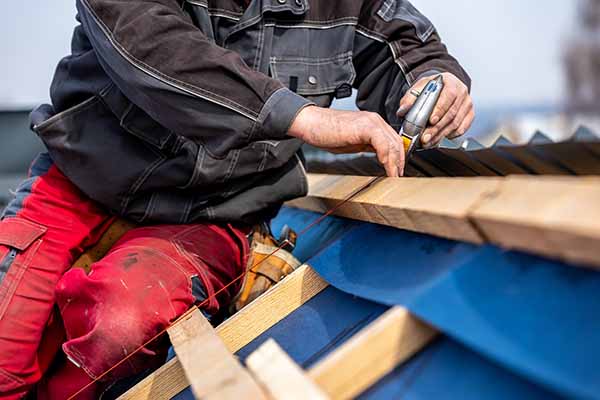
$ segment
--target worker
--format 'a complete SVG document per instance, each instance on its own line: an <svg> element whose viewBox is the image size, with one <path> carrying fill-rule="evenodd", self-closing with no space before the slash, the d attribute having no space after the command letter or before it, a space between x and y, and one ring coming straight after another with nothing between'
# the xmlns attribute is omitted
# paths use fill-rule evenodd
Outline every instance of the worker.
<svg viewBox="0 0 600 400"><path fill-rule="evenodd" d="M77 398L98 398L111 383L156 367L164 362L168 343L164 337L143 345L196 303L213 323L224 317L241 290L248 301L270 286L255 279L240 279L261 245L278 246L266 226L285 201L307 194L307 182L301 150L303 142L335 153L373 151L391 178L404 174L403 142L397 132L405 115L431 76L443 75L445 87L422 140L424 146L434 146L443 138L464 135L474 118L469 76L448 52L431 22L405 0L76 0L78 26L74 30L71 54L59 62L50 91L52 104L38 107L31 115L31 125L48 150L32 163L29 175L3 213L0 228L0 399L19 399L29 394L48 399L64 399L84 388ZM86 269L69 268L86 249L95 245L118 216L136 223L105 256ZM355 87L359 112L327 109L334 98L350 97ZM283 263L271 263L276 272L286 275L298 262L282 256Z"/></svg>

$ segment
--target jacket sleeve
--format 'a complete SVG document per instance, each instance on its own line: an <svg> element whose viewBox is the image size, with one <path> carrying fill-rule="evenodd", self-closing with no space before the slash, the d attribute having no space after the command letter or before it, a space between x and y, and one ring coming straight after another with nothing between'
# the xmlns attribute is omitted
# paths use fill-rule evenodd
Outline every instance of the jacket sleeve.
<svg viewBox="0 0 600 400"><path fill-rule="evenodd" d="M394 127L399 128L401 121L395 116L401 98L414 83L420 78L442 72L451 72L470 87L470 78L455 58L450 55L431 22L407 0L365 0L360 15L355 42L354 62L357 73L355 85L358 90L357 105L362 109L378 112Z"/></svg>
<svg viewBox="0 0 600 400"><path fill-rule="evenodd" d="M182 10L177 0L77 0L78 15L102 66L125 96L166 128L185 136L200 137L210 135L223 137L228 134L243 135L245 140L285 138L289 127L298 112L309 102L286 88L279 82L249 68L238 54L215 45L196 27Z"/></svg>

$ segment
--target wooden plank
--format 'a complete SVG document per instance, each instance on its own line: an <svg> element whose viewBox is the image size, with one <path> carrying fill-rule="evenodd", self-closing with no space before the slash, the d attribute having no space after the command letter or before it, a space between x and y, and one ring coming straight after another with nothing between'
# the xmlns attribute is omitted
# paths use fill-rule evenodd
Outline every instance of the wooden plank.
<svg viewBox="0 0 600 400"><path fill-rule="evenodd" d="M370 387L399 365L407 360L424 347L437 335L436 330L413 316L405 309L400 307L394 307L368 326L358 333L323 360L319 362L308 371L308 375L333 399L340 400L354 398Z"/></svg>
<svg viewBox="0 0 600 400"><path fill-rule="evenodd" d="M217 332L231 353L235 353L326 288L328 284L311 268L307 265L303 265L270 290L216 328ZM178 359L174 358L168 362L119 398L123 400L144 399L159 400L168 400L189 386Z"/></svg>
<svg viewBox="0 0 600 400"><path fill-rule="evenodd" d="M247 358L246 363L247 367L253 374L258 382L264 387L270 398L277 400L303 400L307 399L316 400L324 400L328 398L325 394L304 372L282 349L272 338L264 343Z"/></svg>
<svg viewBox="0 0 600 400"><path fill-rule="evenodd" d="M230 352L200 310L196 309L168 329L169 337L190 384L196 399L208 399L236 400L241 398L262 399L267 399L261 388L250 374Z"/></svg>
<svg viewBox="0 0 600 400"><path fill-rule="evenodd" d="M484 198L497 190L502 178L405 178L401 179L382 179L362 193L336 210L335 215L356 219L473 243L482 243L483 239L467 218L470 210ZM369 177L333 176L309 174L309 193L307 197L289 202L287 205L319 212L327 212L357 190L375 178Z"/></svg>
<svg viewBox="0 0 600 400"><path fill-rule="evenodd" d="M118 398L121 400L146 399L159 400L169 400L186 388L190 386L182 366L178 359L175 358L170 360L151 374Z"/></svg>
<svg viewBox="0 0 600 400"><path fill-rule="evenodd" d="M533 179L515 176L504 179L501 190L487 198L471 211L471 219L490 241L506 248L522 250L560 259L570 263L600 268L600 178L537 177Z"/></svg>
<svg viewBox="0 0 600 400"><path fill-rule="evenodd" d="M267 330L286 317L326 288L328 284L308 265L303 265L287 277L272 289L250 304L217 328L218 333L232 353L236 352Z"/></svg>
<svg viewBox="0 0 600 400"><path fill-rule="evenodd" d="M335 211L336 215L473 243L491 243L507 248L520 250L563 260L567 262L596 268L600 268L600 177L569 177L511 176L504 178L428 178L382 179ZM364 177L309 175L310 188L308 197L288 202L290 206L321 212L331 209L374 178Z"/></svg>

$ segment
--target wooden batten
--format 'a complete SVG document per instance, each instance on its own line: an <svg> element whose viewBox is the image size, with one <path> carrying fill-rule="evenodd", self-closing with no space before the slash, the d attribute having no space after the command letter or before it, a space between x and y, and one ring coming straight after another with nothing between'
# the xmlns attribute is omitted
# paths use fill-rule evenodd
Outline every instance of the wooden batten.
<svg viewBox="0 0 600 400"><path fill-rule="evenodd" d="M266 293L251 303L218 327L217 331L231 352L235 353L311 299L325 289L328 285L309 265L303 265Z"/></svg>
<svg viewBox="0 0 600 400"><path fill-rule="evenodd" d="M217 333L231 354L235 353L326 288L328 284L311 268L307 265L303 265L270 290L216 328ZM178 358L174 358L158 369L124 394L118 399L125 400L139 400L143 399L154 400L169 400L189 386L182 367Z"/></svg>
<svg viewBox="0 0 600 400"><path fill-rule="evenodd" d="M379 179L367 189L335 210L335 215L453 239L475 243L482 243L483 239L467 218L470 211L482 198L495 192L501 182L500 178L405 178L401 179ZM309 174L309 193L307 197L290 201L287 205L319 212L326 212L375 179L371 177L339 176Z"/></svg>
<svg viewBox="0 0 600 400"><path fill-rule="evenodd" d="M170 339L187 378L191 385L195 399L218 400L249 398L259 400L267 398L261 388L251 375L229 351L208 321L199 310L195 309L168 329Z"/></svg>
<svg viewBox="0 0 600 400"><path fill-rule="evenodd" d="M274 400L303 400L307 399L316 400L324 400L328 398L325 394L304 372L282 349L272 338L264 343L247 358L246 363L247 367L255 377L258 382L263 386L269 397Z"/></svg>
<svg viewBox="0 0 600 400"><path fill-rule="evenodd" d="M377 382L399 365L407 360L427 345L437 334L436 330L410 314L406 309L399 307L394 307L350 339L326 358L319 362L309 370L308 374L330 398L338 400L352 399Z"/></svg>
<svg viewBox="0 0 600 400"><path fill-rule="evenodd" d="M336 210L333 214L345 217L472 243L491 243L507 248L520 250L563 260L574 264L598 268L600 264L600 178L594 177L510 176L506 178L421 178L381 179ZM336 176L311 174L309 178L310 191L307 197L289 202L290 206L324 213L335 206L375 178L368 177Z"/></svg>
<svg viewBox="0 0 600 400"><path fill-rule="evenodd" d="M489 241L506 248L521 250L560 259L568 263L600 268L600 179L587 177L567 178L527 177L513 176L505 179L500 190L482 201L470 214L472 220Z"/></svg>

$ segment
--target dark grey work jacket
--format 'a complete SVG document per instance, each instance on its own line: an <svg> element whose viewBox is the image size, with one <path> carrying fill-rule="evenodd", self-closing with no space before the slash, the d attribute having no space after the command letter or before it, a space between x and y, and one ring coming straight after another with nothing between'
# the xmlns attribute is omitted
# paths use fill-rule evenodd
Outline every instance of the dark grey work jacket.
<svg viewBox="0 0 600 400"><path fill-rule="evenodd" d="M45 143L56 165L85 193L115 213L142 222L186 223L197 220L253 222L271 216L283 201L306 194L307 187L299 141L287 136L287 131L296 114L309 103L327 107L333 99L349 96L353 87L358 89L358 107L379 113L394 126L400 124L395 115L401 96L418 77L448 70L469 84L468 76L442 44L432 24L406 0L254 0L246 7L244 0L76 0L79 25L74 32L71 55L60 61L51 89L52 105L43 105L32 113L32 126Z"/></svg>

